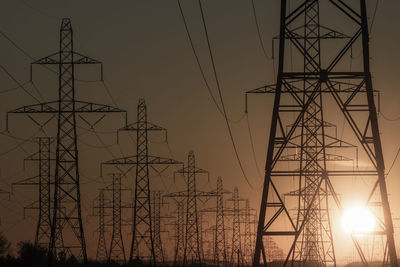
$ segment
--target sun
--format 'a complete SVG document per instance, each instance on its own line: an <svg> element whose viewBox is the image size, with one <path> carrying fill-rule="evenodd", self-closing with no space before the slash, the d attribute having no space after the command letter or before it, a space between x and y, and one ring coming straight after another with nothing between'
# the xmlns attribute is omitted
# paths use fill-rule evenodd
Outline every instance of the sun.
<svg viewBox="0 0 400 267"><path fill-rule="evenodd" d="M359 236L361 236L374 230L376 221L375 217L367 207L360 205L356 205L350 207L344 211L341 219L343 230L348 234L353 234Z"/></svg>

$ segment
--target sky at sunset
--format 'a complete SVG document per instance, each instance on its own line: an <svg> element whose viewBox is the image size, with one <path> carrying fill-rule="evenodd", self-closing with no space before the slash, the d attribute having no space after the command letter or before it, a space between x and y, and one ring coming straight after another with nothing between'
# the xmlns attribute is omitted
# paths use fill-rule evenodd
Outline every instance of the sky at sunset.
<svg viewBox="0 0 400 267"><path fill-rule="evenodd" d="M35 0L2 0L0 4L0 30L33 58L38 59L57 51L61 18L71 18L74 35L74 50L103 62L105 86L99 79L99 68L95 66L78 66L76 72L77 80L75 85L76 99L112 105L128 110L128 122L136 122L136 108L139 98L146 98L149 121L168 129L168 144L164 142L163 136L154 133L150 137L150 154L186 161L189 150L194 150L198 167L210 171L210 182L205 175L197 177L200 190L216 189L216 178L222 175L226 189L233 191L234 186L238 186L241 197L250 199L251 206L258 212L263 184L256 165L263 175L274 95L252 95L248 97L248 124L244 116L246 91L275 82L274 70L278 61L270 58L272 51L272 40L279 32L279 0L254 0L258 20L267 56L262 51L253 14L251 0L203 0L203 7L223 97L232 129L234 139L249 183L244 178L237 162L224 119L213 102L203 80L188 40L176 0L144 1L71 0L67 1ZM398 87L400 52L399 18L400 2L396 0L386 0L379 3L372 29L370 42L372 77L375 89L380 90L380 108L379 123L387 171L390 167L399 147L400 117L400 95ZM108 173L113 170L105 168L100 178L100 163L110 159L136 154L135 134L121 133L118 144L114 130L124 125L124 119L119 114L110 114L96 126L97 134L90 131L90 126L79 118L78 139L81 175L81 189L84 227L87 240L89 258L95 257L97 219L90 216L92 204L100 188L111 183ZM36 146L28 142L14 149L18 143L34 134L39 128L24 115L12 115L9 120L9 132L20 139L13 139L4 135L0 136L0 189L9 191L12 183L35 175L35 163L22 161L36 150ZM40 92L39 95L30 83L30 64L33 60L19 50L2 35L0 39L0 64L41 101L56 100L58 91L57 75L39 66L33 67L33 82ZM23 207L37 199L37 191L27 188L15 187L9 202L6 196L0 196L0 229L13 243L34 238L36 211L26 211L25 220ZM181 0L195 47L214 95L218 100L218 93L214 79L197 1ZM38 102L21 90L2 91L18 86L4 71L0 71L0 130L6 129L6 111ZM400 246L400 163L396 162L387 178L389 198L394 219L396 243ZM363 201L369 181L352 179L345 181L339 179L333 181L344 204ZM182 178L173 179L173 167L161 177L151 174L151 188L170 192L185 189ZM332 219L336 245L349 243L341 226L339 212L334 208ZM350 134L348 125L343 128L343 118L332 114L327 115L343 134L345 139ZM340 246L337 251L339 262L353 255L351 246ZM370 24L377 0L367 0ZM55 134L56 120L52 120L45 130L50 136ZM256 160L254 159L249 136L249 126L253 137ZM329 25L335 22L336 16L320 18ZM99 119L98 115L85 116L89 124ZM129 175L123 183L132 188L133 176ZM130 244L129 227L125 227L125 243ZM295 183L287 180L282 186L289 188ZM361 57L360 50L355 50L354 58ZM43 122L50 117L43 116L37 119ZM274 53L277 59L277 43ZM360 160L359 165L368 164ZM128 192L124 200L129 201ZM126 211L127 219L131 215ZM327 106L327 114L331 109Z"/></svg>

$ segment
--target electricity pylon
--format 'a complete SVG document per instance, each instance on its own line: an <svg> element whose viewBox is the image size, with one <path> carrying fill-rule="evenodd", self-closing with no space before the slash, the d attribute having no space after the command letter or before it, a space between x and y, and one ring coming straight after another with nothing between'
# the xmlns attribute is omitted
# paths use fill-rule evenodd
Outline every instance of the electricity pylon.
<svg viewBox="0 0 400 267"><path fill-rule="evenodd" d="M51 230L51 184L55 184L51 180L51 166L50 162L55 159L51 157L51 151L50 146L52 142L52 138L48 137L39 137L33 139L38 145L38 151L26 159L28 161L38 161L38 175L13 183L12 186L38 186L38 193L39 199L23 209L38 209L38 220L36 230L34 245L42 247L47 248L50 240Z"/></svg>
<svg viewBox="0 0 400 267"><path fill-rule="evenodd" d="M186 266L191 263L194 264L201 264L202 258L200 239L199 224L197 201L200 198L216 197L216 192L203 192L196 189L196 174L208 174L208 172L202 169L196 167L195 160L195 156L193 151L190 151L188 155L188 164L175 173L186 175L187 190L185 191L170 193L165 195L164 197L186 200L186 212L184 245L183 266Z"/></svg>
<svg viewBox="0 0 400 267"><path fill-rule="evenodd" d="M175 217L175 222L171 223L165 225L172 225L174 228L174 235L173 237L175 242L174 253L174 266L180 266L183 264L184 248L184 240L185 218L185 212L184 199L177 200L175 199L176 206L176 210L171 214L176 214Z"/></svg>
<svg viewBox="0 0 400 267"><path fill-rule="evenodd" d="M97 215L96 213L94 214L98 216L98 230L99 234L97 247L96 254L96 261L102 263L104 263L108 261L108 255L106 242L105 235L106 230L105 227L105 215L106 217L105 208L105 198L104 189L100 189L99 192L98 201L97 206L92 207L96 210L97 210Z"/></svg>
<svg viewBox="0 0 400 267"><path fill-rule="evenodd" d="M137 121L118 130L118 132L123 131L135 131L137 139L136 146L137 155L133 156L115 159L102 163L102 165L112 165L119 168L125 166L129 167L128 172L132 165L136 166L135 187L135 192L133 210L133 233L130 251L129 261L132 262L135 257L155 264L156 260L152 230L153 230L151 218L150 191L149 166L153 168L157 165L166 166L161 172L171 165L182 164L181 162L171 159L154 156L149 155L148 142L148 132L154 131L159 132L164 132L166 137L166 129L152 123L147 120L147 111L146 104L144 99L139 99L137 110Z"/></svg>
<svg viewBox="0 0 400 267"><path fill-rule="evenodd" d="M243 238L243 259L244 265L248 266L251 265L253 256L254 254L254 244L252 241L254 234L251 230L251 224L254 224L255 222L251 220L252 215L254 215L250 213L255 209L250 208L250 202L247 198L245 201L245 207L243 210L242 214L244 227L245 229L244 234L242 234Z"/></svg>
<svg viewBox="0 0 400 267"><path fill-rule="evenodd" d="M338 209L342 210L341 202L331 181L332 177L343 176L347 177L364 176L371 178L372 184L369 194L365 194L366 206L379 202L381 211L376 214L381 222L377 230L371 233L383 237L387 245L381 256L385 265L387 259L391 266L398 266L393 235L393 226L387 192L384 170L384 163L369 62L369 38L366 1L361 0L357 3L349 3L339 0L320 1L316 0L301 0L289 11L286 0L282 0L279 42L279 65L276 85L261 87L247 93L273 93L275 97L269 139L263 191L262 195L253 265L258 266L262 255L264 265L268 264L263 239L271 237L293 237L284 264L288 264L289 260L305 265L311 262L325 266L331 264L336 265L336 260L329 208L329 198L333 199ZM332 150L343 147L341 141L332 137L329 132L330 124L324 120L334 108L338 107L332 117L342 114L350 129L361 148L362 156L372 167L362 167L354 170L334 162L346 160L346 153L341 156L330 154ZM288 177L297 178L298 184L294 193L298 198L296 215L291 215L280 194L279 182ZM327 5L322 9L335 14L334 26L339 26L340 22L347 20L347 35L321 25L320 6ZM344 56L349 55L355 47L363 51L358 63L353 65L353 70L347 71ZM369 264L358 241L359 233L352 233L351 238L364 266ZM303 64L287 66L288 56L285 50L288 44L293 45L296 54L292 57ZM327 101L325 95L331 97L332 102ZM322 42L327 44L324 51ZM329 109L324 108L329 102Z"/></svg>
<svg viewBox="0 0 400 267"><path fill-rule="evenodd" d="M153 237L155 254L157 263L164 263L165 261L165 257L162 244L161 233L166 231L161 231L161 219L168 219L175 218L170 216L161 215L161 209L163 205L167 204L161 197L161 191L151 191L152 198L151 202L153 215L152 214L153 230Z"/></svg>
<svg viewBox="0 0 400 267"><path fill-rule="evenodd" d="M225 230L225 221L224 219L226 211L224 207L224 194L230 194L231 192L223 190L223 179L219 176L217 179L217 187L214 191L216 194L216 202L217 204L215 208L208 208L200 210L203 212L215 212L216 216L216 221L214 237L214 249L213 253L214 255L213 264L216 266L226 265L227 261L226 241Z"/></svg>
<svg viewBox="0 0 400 267"><path fill-rule="evenodd" d="M111 187L110 185L103 189L112 192L112 231L110 244L108 256L108 262L113 261L125 264L126 262L126 258L125 249L123 241L122 230L122 208L131 208L131 206L122 204L122 191L130 191L127 189L122 188L121 173L111 173L112 181ZM105 206L107 208L111 208L106 206Z"/></svg>
<svg viewBox="0 0 400 267"><path fill-rule="evenodd" d="M233 203L233 207L231 210L232 215L233 219L232 230L232 244L231 251L230 264L233 265L237 259L240 259L240 262L238 262L238 266L239 264L243 265L243 256L240 232L240 226L241 222L240 217L240 213L243 209L240 209L240 202L247 201L244 199L239 197L239 192L237 187L235 187L232 197L226 201L230 201Z"/></svg>
<svg viewBox="0 0 400 267"><path fill-rule="evenodd" d="M56 150L54 203L49 246L49 264L51 264L54 256L57 260L68 255L72 255L76 258L81 258L85 264L87 261L86 247L82 222L81 209L77 138L76 129L76 114L81 113L105 113L126 112L123 110L106 105L75 100L75 65L98 64L102 63L74 51L73 46L73 33L70 18L64 18L61 23L59 47L59 51L32 63L32 65L57 65L59 77L58 100L25 106L8 112L7 115L12 114L57 114L58 118L57 137L57 141Z"/></svg>

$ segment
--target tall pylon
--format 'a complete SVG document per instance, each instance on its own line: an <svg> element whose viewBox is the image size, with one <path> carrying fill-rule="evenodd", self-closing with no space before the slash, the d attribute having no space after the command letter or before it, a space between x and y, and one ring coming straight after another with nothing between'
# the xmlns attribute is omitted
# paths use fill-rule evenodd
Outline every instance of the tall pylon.
<svg viewBox="0 0 400 267"><path fill-rule="evenodd" d="M164 197L178 199L182 199L186 200L186 210L184 246L183 266L187 266L189 264L201 264L202 258L200 239L198 211L197 200L200 198L216 197L216 192L204 192L196 189L196 174L208 174L208 172L197 167L195 161L195 156L193 151L189 151L187 165L175 172L186 176L187 191L185 191L170 193L165 195Z"/></svg>
<svg viewBox="0 0 400 267"><path fill-rule="evenodd" d="M231 210L233 219L232 228L232 243L230 261L230 265L234 265L237 260L240 259L240 262L237 262L238 265L243 265L243 251L241 241L241 234L240 227L241 223L240 216L241 209L240 208L240 202L242 202L246 200L239 197L239 192L238 187L234 187L234 191L231 199L227 199L233 203L233 207Z"/></svg>
<svg viewBox="0 0 400 267"><path fill-rule="evenodd" d="M99 191L98 202L98 207L93 207L98 210L97 216L98 214L98 230L99 234L97 247L96 254L96 261L102 263L104 263L108 261L108 255L106 242L105 235L106 230L105 227L105 215L106 217L105 208L105 198L104 189L100 189Z"/></svg>
<svg viewBox="0 0 400 267"><path fill-rule="evenodd" d="M216 222L214 230L215 231L214 236L214 241L213 256L214 254L213 263L215 266L219 266L227 264L226 238L225 231L226 231L225 222L224 218L226 214L226 210L224 204L224 194L231 194L231 192L224 190L223 185L223 180L220 175L217 179L217 188L212 192L216 192L216 204L217 204L215 208L206 208L201 210L201 212L212 212L216 214Z"/></svg>
<svg viewBox="0 0 400 267"><path fill-rule="evenodd" d="M330 179L339 176L352 177L366 176L372 180L369 194L365 194L366 207L379 203L375 216L382 222L372 234L379 235L385 239L387 249L381 251L379 258L385 265L387 258L391 266L398 266L393 235L393 226L387 192L384 170L384 163L369 62L369 38L366 1L361 0L357 3L345 3L339 0L322 1L316 0L301 0L290 11L286 0L281 0L281 10L279 44L279 64L276 85L266 86L247 92L251 93L273 93L275 97L269 139L264 184L261 202L253 266L259 266L262 254L264 266L268 265L263 239L293 236L284 264L287 265L290 260L305 266L311 263L326 266L331 264L336 265L336 258L331 224L329 199L333 199L338 209L343 210L341 202ZM373 168L360 166L357 170L334 162L348 160L348 153L341 150L342 155L333 155L330 151L347 146L355 139L362 152L361 157L370 163ZM349 139L348 143L338 140L331 132L332 125L324 120L337 103L334 117L341 113L350 127L353 139ZM297 178L297 188L290 193L298 198L296 214L290 214L290 209L282 200L283 193L278 185L286 177ZM320 24L321 10L328 11L337 14L333 27L340 27L340 21L348 21L347 33L342 33ZM362 56L350 71L345 70L345 55L350 55L353 49L360 49ZM288 42L295 47L296 55L290 55L302 63L287 67L288 54L284 52ZM369 266L368 260L359 244L357 233L352 233L351 238L364 266ZM333 104L326 99L325 95L331 97ZM324 51L322 41L327 45ZM329 102L329 109L324 108Z"/></svg>
<svg viewBox="0 0 400 267"><path fill-rule="evenodd" d="M51 184L53 184L51 177L51 166L50 162L55 159L51 155L51 151L50 146L52 142L52 138L48 137L39 137L32 139L38 144L38 151L24 160L38 162L38 175L13 183L11 187L24 185L33 186L38 186L38 193L39 199L23 209L38 209L38 220L36 228L35 239L34 243L35 247L39 246L47 249L50 240L51 230Z"/></svg>
<svg viewBox="0 0 400 267"><path fill-rule="evenodd" d="M181 200L180 201L176 201L176 209L174 213L176 214L175 222L171 224L174 226L175 232L175 237L174 235L175 241L174 262L174 266L180 266L183 264L184 252L184 241L185 219L185 207L184 202L185 201Z"/></svg>
<svg viewBox="0 0 400 267"><path fill-rule="evenodd" d="M181 162L171 159L149 155L148 136L148 132L154 131L159 132L164 132L166 137L166 129L152 123L147 120L147 107L144 99L139 99L137 110L137 121L118 130L118 132L123 131L135 131L137 139L136 146L136 155L133 156L115 159L102 163L102 165L112 165L116 167L132 166L136 166L135 185L135 192L133 210L133 233L130 251L129 261L131 262L136 258L155 264L156 260L153 237L153 230L151 218L150 190L149 167L153 167L157 165L162 165L167 166L171 165L182 164Z"/></svg>
<svg viewBox="0 0 400 267"><path fill-rule="evenodd" d="M161 198L161 191L157 190L158 191L153 191L151 192L152 196L151 205L152 203L152 208L153 216L152 214L153 228L153 236L154 246L156 261L158 263L164 263L165 261L164 254L161 237L161 219L166 216L161 216L161 206L166 203L163 202Z"/></svg>
<svg viewBox="0 0 400 267"><path fill-rule="evenodd" d="M126 258L125 249L123 241L122 230L122 188L121 173L112 173L112 189L111 187L112 195L112 230L111 239L108 256L108 262L113 261L125 264L126 262ZM106 188L105 190L111 190Z"/></svg>
<svg viewBox="0 0 400 267"><path fill-rule="evenodd" d="M57 139L56 150L54 203L52 221L51 235L49 245L49 263L52 264L53 258L59 259L72 255L86 263L87 257L85 240L82 221L80 192L78 150L76 127L76 113L105 113L126 112L123 110L106 105L92 103L84 101L79 101L75 99L75 65L86 64L101 64L101 62L83 55L74 51L73 46L73 34L71 22L69 18L64 18L61 22L59 46L59 51L32 63L32 65L58 65L59 83L58 94L59 100L25 106L8 112L7 115L12 114L57 114L58 118Z"/></svg>
<svg viewBox="0 0 400 267"><path fill-rule="evenodd" d="M217 179L217 195L216 218L216 227L215 231L214 252L214 265L218 266L223 265L227 263L226 244L225 231L224 208L224 199L223 195L226 193L223 188L223 182L222 177L219 176Z"/></svg>
<svg viewBox="0 0 400 267"><path fill-rule="evenodd" d="M252 216L251 211L255 209L250 208L250 203L249 199L245 199L245 206L242 213L244 228L244 234L240 234L243 236L243 261L245 266L251 266L254 253L254 245L253 238L254 234L251 230L251 224L254 223L251 219Z"/></svg>

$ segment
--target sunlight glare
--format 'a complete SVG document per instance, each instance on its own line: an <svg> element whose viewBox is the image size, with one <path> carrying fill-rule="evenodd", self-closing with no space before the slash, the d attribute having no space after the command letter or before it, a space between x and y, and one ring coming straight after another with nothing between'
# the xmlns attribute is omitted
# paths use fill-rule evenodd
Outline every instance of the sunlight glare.
<svg viewBox="0 0 400 267"><path fill-rule="evenodd" d="M347 209L343 212L342 219L342 226L346 234L351 234L362 235L369 232L373 231L375 227L375 216L371 213L369 209L361 205L356 205L358 206L353 206Z"/></svg>

